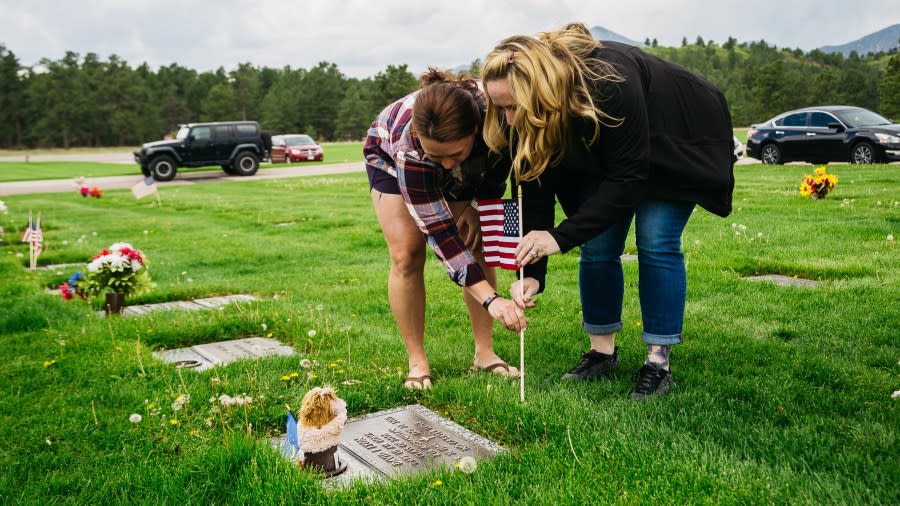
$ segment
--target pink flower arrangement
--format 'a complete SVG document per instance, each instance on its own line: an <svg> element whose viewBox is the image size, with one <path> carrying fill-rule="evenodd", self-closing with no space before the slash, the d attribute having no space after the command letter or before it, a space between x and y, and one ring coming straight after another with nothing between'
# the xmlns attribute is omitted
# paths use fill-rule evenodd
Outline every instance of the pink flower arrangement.
<svg viewBox="0 0 900 506"><path fill-rule="evenodd" d="M80 194L85 198L89 196L92 197L99 198L103 196L103 192L100 188L96 187L81 186L79 189Z"/></svg>

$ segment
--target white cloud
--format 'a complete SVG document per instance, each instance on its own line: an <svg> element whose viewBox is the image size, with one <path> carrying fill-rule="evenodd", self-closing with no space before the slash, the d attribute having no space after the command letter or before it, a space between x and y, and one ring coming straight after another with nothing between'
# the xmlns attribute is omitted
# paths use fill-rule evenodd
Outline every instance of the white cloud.
<svg viewBox="0 0 900 506"><path fill-rule="evenodd" d="M224 67L227 71L246 61L258 66L308 68L322 61L334 62L348 76L369 77L391 64L407 64L415 73L430 65L449 67L466 64L486 54L498 42L509 35L554 29L569 21L581 21L590 26L599 25L635 40L657 38L663 45L679 45L683 36L693 43L697 36L721 42L731 35L740 41L765 40L771 44L808 50L826 44L842 44L899 22L900 13L895 0L858 0L850 13L848 3L835 0L755 0L651 0L636 2L568 0L462 0L439 2L423 0L306 0L302 2L281 0L75 0L66 3L56 0L0 0L0 42L16 55L23 65L34 65L42 58L59 59L69 50L82 56L91 51L104 60L114 53L133 66L146 62L153 68L174 63L201 71Z"/></svg>

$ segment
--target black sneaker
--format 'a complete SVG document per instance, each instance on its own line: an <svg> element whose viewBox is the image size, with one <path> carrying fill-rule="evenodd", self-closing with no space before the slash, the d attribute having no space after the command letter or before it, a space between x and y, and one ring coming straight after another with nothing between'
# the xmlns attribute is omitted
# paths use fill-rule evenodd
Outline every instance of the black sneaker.
<svg viewBox="0 0 900 506"><path fill-rule="evenodd" d="M592 350L584 354L578 364L562 377L563 379L582 380L582 381L595 379L616 369L619 365L619 361L617 353L618 347L615 347L613 354L605 354Z"/></svg>
<svg viewBox="0 0 900 506"><path fill-rule="evenodd" d="M655 395L662 395L668 392L673 383L673 377L671 371L667 371L657 364L649 363L642 366L635 376L635 386L630 395L630 399L640 401Z"/></svg>

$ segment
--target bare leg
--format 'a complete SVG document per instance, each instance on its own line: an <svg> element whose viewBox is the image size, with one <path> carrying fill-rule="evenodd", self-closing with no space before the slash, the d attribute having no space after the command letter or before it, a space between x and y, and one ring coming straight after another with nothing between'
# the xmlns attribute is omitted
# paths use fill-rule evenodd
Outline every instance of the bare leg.
<svg viewBox="0 0 900 506"><path fill-rule="evenodd" d="M473 365L478 368L482 368L504 361L495 354L492 345L493 317L481 306L482 301L476 299L463 289L464 300L469 314L469 318L472 328L475 347L475 353ZM494 268L485 266L482 252L478 251L473 253L484 271L488 282L496 288L496 272ZM450 207L455 217L469 206L469 202L451 202ZM510 365L508 373L505 369L497 369L494 371L501 375L518 376L518 369Z"/></svg>
<svg viewBox="0 0 900 506"><path fill-rule="evenodd" d="M616 333L614 333L601 335L589 334L589 338L591 342L591 349L604 354L613 354L615 347L615 339Z"/></svg>
<svg viewBox="0 0 900 506"><path fill-rule="evenodd" d="M407 349L408 357L409 377L420 377L430 374L430 368L424 347L425 301L424 267L425 263L425 241L412 219L400 195L385 194L373 189L371 193L377 217L388 246L391 262L390 272L388 278L388 297L392 312Z"/></svg>

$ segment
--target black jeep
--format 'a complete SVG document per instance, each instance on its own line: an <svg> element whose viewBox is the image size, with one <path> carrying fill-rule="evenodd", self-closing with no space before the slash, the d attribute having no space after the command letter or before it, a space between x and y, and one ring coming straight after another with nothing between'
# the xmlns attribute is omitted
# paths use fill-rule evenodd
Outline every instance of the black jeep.
<svg viewBox="0 0 900 506"><path fill-rule="evenodd" d="M197 167L215 165L220 165L228 174L246 176L256 174L260 159L266 157L259 125L254 121L234 122L198 123L181 125L174 139L152 142L143 144L141 150L134 153L135 159L145 176L150 176L159 181L170 181L175 177L177 167Z"/></svg>

